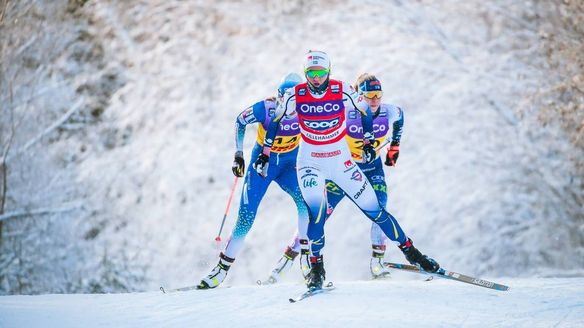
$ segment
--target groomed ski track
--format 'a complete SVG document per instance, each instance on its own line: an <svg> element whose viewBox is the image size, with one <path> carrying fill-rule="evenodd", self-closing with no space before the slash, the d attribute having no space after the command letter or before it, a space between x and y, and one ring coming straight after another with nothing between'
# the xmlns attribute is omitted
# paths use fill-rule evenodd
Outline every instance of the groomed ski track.
<svg viewBox="0 0 584 328"><path fill-rule="evenodd" d="M301 283L287 283L268 286L251 285L200 291L196 290L166 294L157 291L122 294L86 294L22 296L0 296L0 327L245 327L584 327L584 278L492 279L512 286L510 291L502 292L440 279L429 282L408 279L404 280L395 277L391 280L381 281L335 282L335 292L318 295L294 304L287 300L303 291Z"/></svg>

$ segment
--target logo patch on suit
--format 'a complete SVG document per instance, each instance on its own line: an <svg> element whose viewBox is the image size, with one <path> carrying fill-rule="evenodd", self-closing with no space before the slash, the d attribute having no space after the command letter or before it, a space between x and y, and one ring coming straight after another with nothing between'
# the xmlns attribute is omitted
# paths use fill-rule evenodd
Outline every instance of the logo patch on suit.
<svg viewBox="0 0 584 328"><path fill-rule="evenodd" d="M358 170L354 170L356 171L353 171L351 178L353 180L361 182L363 179L362 173Z"/></svg>

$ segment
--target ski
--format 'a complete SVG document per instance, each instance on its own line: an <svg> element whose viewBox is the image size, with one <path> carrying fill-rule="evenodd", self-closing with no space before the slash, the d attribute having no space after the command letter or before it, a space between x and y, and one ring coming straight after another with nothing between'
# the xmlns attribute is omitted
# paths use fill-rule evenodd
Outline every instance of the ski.
<svg viewBox="0 0 584 328"><path fill-rule="evenodd" d="M331 281L327 285L322 288L318 289L310 289L294 298L289 298L289 302L291 303L295 303L312 296L320 294L329 292L335 289L335 287Z"/></svg>
<svg viewBox="0 0 584 328"><path fill-rule="evenodd" d="M167 293L178 292L183 291L196 290L198 285L192 285L194 286L189 286L173 289L166 290L165 288L161 286L160 289L162 292L166 294Z"/></svg>
<svg viewBox="0 0 584 328"><path fill-rule="evenodd" d="M386 262L385 261L384 265L390 268L419 273L443 278L462 282L478 286L501 291L507 291L511 288L508 286L478 278L465 275L440 268L436 273L431 273L421 270L418 266L407 264L402 264Z"/></svg>
<svg viewBox="0 0 584 328"><path fill-rule="evenodd" d="M194 285L190 286L187 286L179 288L171 289L165 289L162 285L160 288L161 291L166 294L166 293L170 293L186 291L195 290L203 290L216 289L214 288L198 288L198 285ZM232 286L224 286L220 288L229 288Z"/></svg>

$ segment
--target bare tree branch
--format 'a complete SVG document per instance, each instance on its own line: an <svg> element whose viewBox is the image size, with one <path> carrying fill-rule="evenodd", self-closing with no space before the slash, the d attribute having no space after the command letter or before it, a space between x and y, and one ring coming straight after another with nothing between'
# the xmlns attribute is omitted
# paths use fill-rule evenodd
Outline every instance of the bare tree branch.
<svg viewBox="0 0 584 328"><path fill-rule="evenodd" d="M75 204L58 208L40 208L28 210L28 209L17 210L0 215L0 222L8 219L25 216L29 216L51 214L67 212L83 208L83 205L78 203L79 204Z"/></svg>
<svg viewBox="0 0 584 328"><path fill-rule="evenodd" d="M80 108L83 102L81 98L71 107L72 108L68 111L51 125L47 128L41 133L33 139L28 142L21 148L12 156L7 158L7 161L11 160L12 158L21 154L28 150L30 147L38 142L45 136L50 133L63 124Z"/></svg>
<svg viewBox="0 0 584 328"><path fill-rule="evenodd" d="M2 6L0 8L0 23L1 25L6 11L7 5L7 0L4 0Z"/></svg>

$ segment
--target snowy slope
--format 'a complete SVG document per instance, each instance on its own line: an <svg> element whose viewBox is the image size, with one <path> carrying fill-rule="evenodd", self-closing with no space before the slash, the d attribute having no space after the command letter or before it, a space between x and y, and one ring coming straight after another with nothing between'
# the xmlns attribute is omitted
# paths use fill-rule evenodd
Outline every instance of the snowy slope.
<svg viewBox="0 0 584 328"><path fill-rule="evenodd" d="M428 282L401 277L386 281L338 282L336 290L324 295L318 295L294 304L289 303L287 299L303 291L301 284L285 284L273 286L241 286L205 291L195 291L166 294L154 292L123 294L15 296L0 297L0 328L30 327L239 327L484 327L584 327L584 278L533 279L506 279L502 280L513 287L509 292L500 292L439 279Z"/></svg>
<svg viewBox="0 0 584 328"><path fill-rule="evenodd" d="M35 145L26 156L11 162L7 212L31 208L58 208L69 201L81 205L74 211L5 220L0 256L0 286L5 293L154 291L158 285L185 285L195 283L215 265L223 244L217 247L213 240L218 230L233 179L230 169L234 150L233 123L237 114L255 101L274 94L280 77L291 71L300 73L304 53L309 49L322 49L332 57L332 77L351 82L362 72L374 73L382 80L386 101L405 108L405 125L398 167L388 168L389 208L419 248L446 267L463 272L496 277L539 277L584 276L584 227L578 185L583 177L574 176L565 156L572 153L561 132L548 125L544 130L519 114L535 91L548 86L545 56L540 51L540 30L544 29L537 1L402 1L361 0L273 2L268 0L216 1L79 1L74 15L67 15L65 2L32 0L25 3L31 18L46 17L39 25L43 42L31 42L31 47L58 42L53 61L19 73L15 86L16 118L29 133L17 135L15 150L37 135L34 119L52 111L50 123L79 102L86 113L92 106L92 89L107 89L99 116L92 125L72 122ZM245 246L226 279L226 284L247 286L264 277L281 255L296 226L293 201L276 186L270 187ZM342 202L327 227L326 268L336 281L366 280L369 276L369 221L349 202ZM234 224L238 202L237 195L222 234L225 241ZM256 130L249 127L245 147L247 165ZM403 262L403 255L390 245L387 259ZM44 59L45 49L31 48ZM31 93L39 102L24 102ZM57 97L56 84L67 97Z"/></svg>

